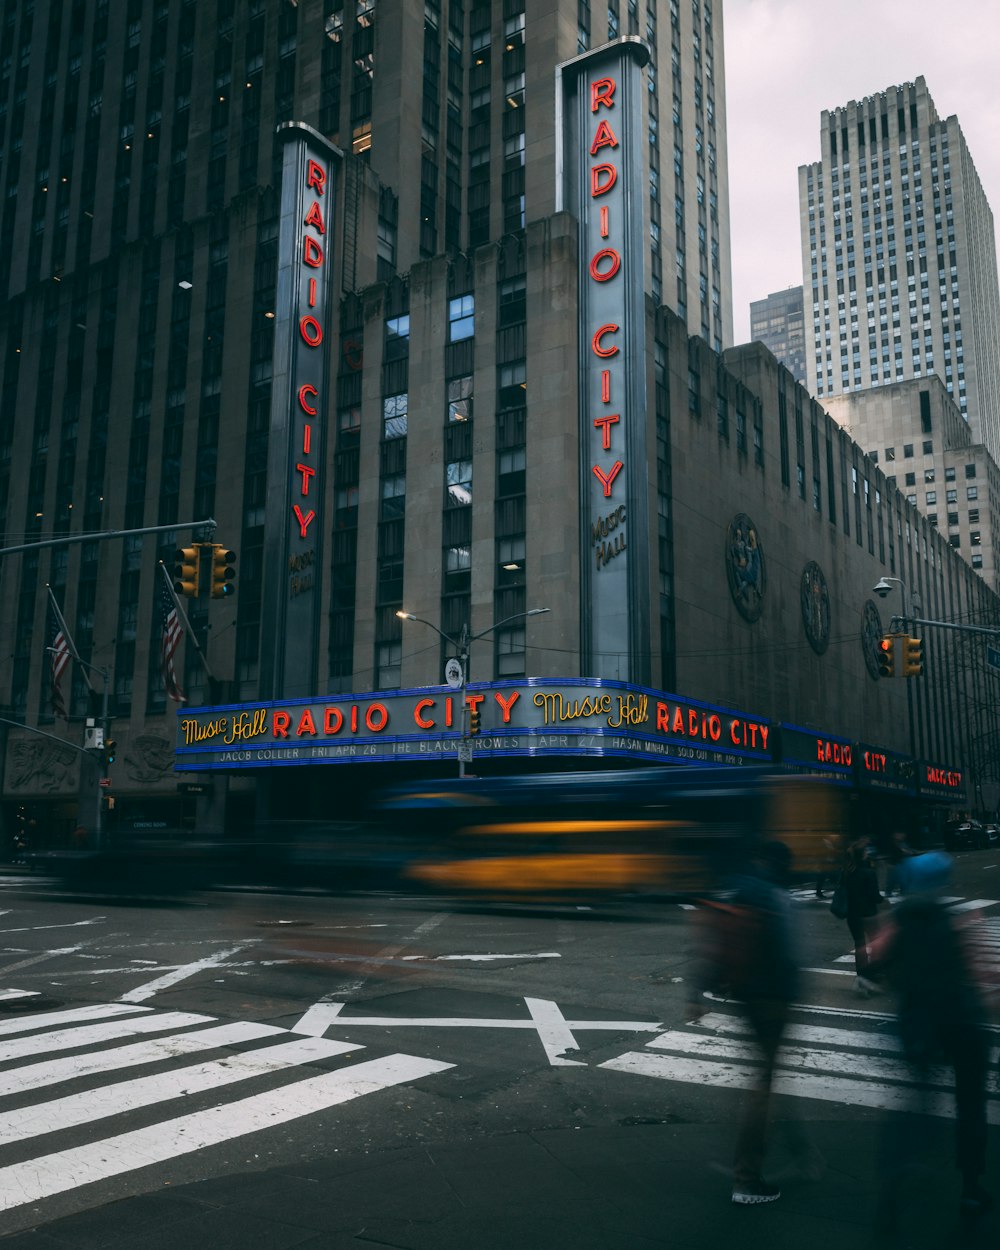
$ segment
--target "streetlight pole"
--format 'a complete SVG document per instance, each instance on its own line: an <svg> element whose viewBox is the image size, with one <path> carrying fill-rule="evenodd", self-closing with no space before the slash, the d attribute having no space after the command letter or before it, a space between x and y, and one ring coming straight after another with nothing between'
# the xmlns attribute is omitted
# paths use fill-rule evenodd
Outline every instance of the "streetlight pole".
<svg viewBox="0 0 1000 1250"><path fill-rule="evenodd" d="M891 583L897 584L900 588L903 607L903 616L902 620L904 632L908 632L911 625L906 584L902 579L883 575L873 588L874 593L878 593L883 600L891 591ZM913 693L911 683L906 681L909 742L911 758L916 759L916 742L913 699ZM890 622L890 632L899 619L894 616Z"/></svg>
<svg viewBox="0 0 1000 1250"><path fill-rule="evenodd" d="M469 675L471 644L487 636L503 626L515 621L550 612L550 608L536 608L512 615L494 623L486 629L470 636L468 622L463 624L460 636L457 640L429 621L399 609L395 614L402 620L410 620L428 626L457 651L461 669L460 695L461 699L461 742L458 754L459 779L465 778L465 745L469 739L469 712L466 695Z"/></svg>

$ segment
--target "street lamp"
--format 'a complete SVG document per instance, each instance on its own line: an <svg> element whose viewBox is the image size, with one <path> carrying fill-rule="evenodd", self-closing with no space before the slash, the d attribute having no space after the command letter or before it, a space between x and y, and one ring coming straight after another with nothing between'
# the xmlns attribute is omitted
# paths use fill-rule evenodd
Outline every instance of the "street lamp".
<svg viewBox="0 0 1000 1250"><path fill-rule="evenodd" d="M903 609L903 619L904 627L908 628L910 615L907 600L907 590L905 582L899 578L888 576L882 576L873 588L873 593L877 594L884 600L892 590L892 583L898 584L901 590ZM915 610L919 610L919 595L913 594L913 605Z"/></svg>
<svg viewBox="0 0 1000 1250"><path fill-rule="evenodd" d="M396 616L402 620L409 620L426 625L457 650L461 668L461 698L462 720L461 730L463 744L468 738L468 709L466 701L466 689L469 678L469 665L471 644L487 636L503 626L515 621L550 612L550 608L536 608L506 617L474 635L470 635L468 623L463 623L460 639L455 639L430 621L403 610L397 610ZM460 747L459 754L459 778L465 778L465 761Z"/></svg>

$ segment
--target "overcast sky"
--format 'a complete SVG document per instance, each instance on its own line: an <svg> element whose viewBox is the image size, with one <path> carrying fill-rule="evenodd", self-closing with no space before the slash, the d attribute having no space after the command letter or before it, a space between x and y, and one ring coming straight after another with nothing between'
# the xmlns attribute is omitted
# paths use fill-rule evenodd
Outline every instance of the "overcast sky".
<svg viewBox="0 0 1000 1250"><path fill-rule="evenodd" d="M734 296L733 300L735 343L749 341L749 302L802 282L798 213L797 167L820 158L819 114L923 75L940 117L957 116L996 220L1000 212L1000 7L995 0L850 0L724 0L724 16Z"/></svg>

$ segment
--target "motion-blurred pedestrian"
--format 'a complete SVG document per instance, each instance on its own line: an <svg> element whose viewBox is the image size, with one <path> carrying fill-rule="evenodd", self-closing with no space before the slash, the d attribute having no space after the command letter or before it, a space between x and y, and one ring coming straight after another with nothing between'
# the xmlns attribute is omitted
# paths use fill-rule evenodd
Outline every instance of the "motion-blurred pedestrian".
<svg viewBox="0 0 1000 1250"><path fill-rule="evenodd" d="M916 855L917 851L910 847L904 830L896 829L884 856L887 868L884 892L886 899L901 892L902 869L906 861Z"/></svg>
<svg viewBox="0 0 1000 1250"><path fill-rule="evenodd" d="M874 920L883 901L871 855L871 840L865 835L854 840L847 848L841 881L843 885L846 899L846 920L854 945L856 988L859 994L866 997L879 991L879 987L871 972L870 944L875 932Z"/></svg>
<svg viewBox="0 0 1000 1250"><path fill-rule="evenodd" d="M776 1058L799 981L792 913L787 888L791 856L786 844L772 840L761 845L746 872L733 881L734 889L723 899L706 901L702 917L701 970L694 983L696 995L691 1002L691 1019L698 1019L705 1012L704 991L722 992L741 1000L762 1060L759 1083L749 1093L738 1135L731 1201L738 1204L764 1204L780 1198L780 1188L764 1180L762 1172L766 1150L771 1090Z"/></svg>
<svg viewBox="0 0 1000 1250"><path fill-rule="evenodd" d="M898 997L898 1031L904 1053L925 1084L932 1064L947 1064L954 1072L956 1131L956 1162L962 1178L960 1215L973 1221L993 1208L992 1198L982 1186L987 1141L986 1080L989 1052L984 995L977 979L975 950L970 928L943 903L941 893L950 879L952 860L946 853L936 851L910 857L899 872L904 896L876 941L874 955ZM898 1215L899 1186L914 1151L913 1132L889 1134L883 1146L883 1186L878 1212L882 1231L890 1232Z"/></svg>

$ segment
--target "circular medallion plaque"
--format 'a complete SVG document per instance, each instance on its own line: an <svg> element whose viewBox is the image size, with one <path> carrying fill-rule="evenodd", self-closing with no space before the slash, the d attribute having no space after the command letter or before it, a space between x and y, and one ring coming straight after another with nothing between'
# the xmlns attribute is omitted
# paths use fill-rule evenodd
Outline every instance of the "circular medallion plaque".
<svg viewBox="0 0 1000 1250"><path fill-rule="evenodd" d="M874 679L879 679L879 644L883 634L883 627L878 609L872 600L867 600L863 609L861 631L861 642L865 664L870 676Z"/></svg>
<svg viewBox="0 0 1000 1250"><path fill-rule="evenodd" d="M805 632L810 645L817 655L822 655L828 647L830 636L830 605L828 588L824 573L819 565L814 561L810 561L804 566L800 586L800 601L802 617Z"/></svg>
<svg viewBox="0 0 1000 1250"><path fill-rule="evenodd" d="M746 621L755 622L761 615L765 581L765 570L764 557L757 529L749 517L743 513L733 516L728 530L726 544L726 561L729 586L735 606Z"/></svg>

